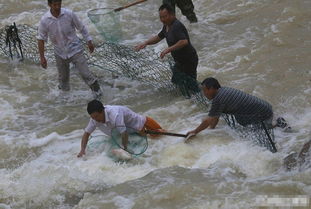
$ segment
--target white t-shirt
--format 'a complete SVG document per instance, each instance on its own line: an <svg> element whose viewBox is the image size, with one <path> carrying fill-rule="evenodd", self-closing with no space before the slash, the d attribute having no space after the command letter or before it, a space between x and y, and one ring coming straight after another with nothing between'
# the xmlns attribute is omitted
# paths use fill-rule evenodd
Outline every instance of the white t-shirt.
<svg viewBox="0 0 311 209"><path fill-rule="evenodd" d="M81 32L82 35L86 42L87 41L92 40L86 28L73 11L69 10L70 9L61 8L61 13L57 18L52 15L50 11L44 14L41 20L38 28L38 32L37 39L39 40L43 40L47 43L49 37L54 46L55 53L62 58L65 59L71 58L74 55L83 50L82 44L76 33L76 29Z"/></svg>
<svg viewBox="0 0 311 209"><path fill-rule="evenodd" d="M128 108L124 106L108 105L106 105L104 110L105 118L105 123L95 121L94 119L90 118L90 120L86 128L85 127L85 132L91 134L96 128L97 127L103 132L109 136L111 136L111 133L112 129L117 128L120 133L123 133L128 128L134 129L138 131L142 130L146 121L146 117L138 114L134 112Z"/></svg>

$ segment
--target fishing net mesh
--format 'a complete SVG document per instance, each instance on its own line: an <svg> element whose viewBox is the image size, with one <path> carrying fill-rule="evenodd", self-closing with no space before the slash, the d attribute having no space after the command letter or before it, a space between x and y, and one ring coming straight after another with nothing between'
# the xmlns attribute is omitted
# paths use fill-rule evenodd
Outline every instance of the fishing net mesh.
<svg viewBox="0 0 311 209"><path fill-rule="evenodd" d="M181 82L173 84L171 79L173 74L171 68L174 63L171 57L164 60L160 59L157 53L152 49L146 49L136 52L132 47L114 43L106 42L96 46L96 51L91 55L85 53L88 59L88 64L101 70L109 71L117 75L133 79L149 85L160 91L176 95L182 95L199 105L205 111L209 110L209 102L205 96L201 93L197 81L183 73L179 73L175 75ZM9 34L7 28L0 29L0 55L8 57L13 57L26 60L31 62L40 63L39 58L36 39L37 29L28 25L18 25L19 42L14 36L14 31ZM268 148L269 150L274 151L274 137L273 130L267 126L265 130L261 124L253 125L245 127L238 124L234 117L224 116L225 120L229 126L237 130L242 136L253 139L257 143ZM45 54L48 62L55 62L53 47L47 44ZM13 46L21 43L23 57L21 57L18 47ZM10 40L11 46L9 46L6 40Z"/></svg>
<svg viewBox="0 0 311 209"><path fill-rule="evenodd" d="M128 127L117 127L111 130L111 138L114 144L118 146L119 148L124 149L122 141L122 133L126 132L128 139L127 147L126 151L133 155L140 155L144 153L147 150L148 146L147 136L145 135L140 134L139 131L136 130Z"/></svg>
<svg viewBox="0 0 311 209"><path fill-rule="evenodd" d="M273 131L272 125L273 124L260 121L252 120L250 116L250 120L255 121L257 121L255 123L245 124L247 125L242 125L239 123L234 115L224 114L222 116L223 118L229 126L237 132L243 137L249 139L259 145L265 147L271 151L273 153L277 151L275 144L274 132Z"/></svg>

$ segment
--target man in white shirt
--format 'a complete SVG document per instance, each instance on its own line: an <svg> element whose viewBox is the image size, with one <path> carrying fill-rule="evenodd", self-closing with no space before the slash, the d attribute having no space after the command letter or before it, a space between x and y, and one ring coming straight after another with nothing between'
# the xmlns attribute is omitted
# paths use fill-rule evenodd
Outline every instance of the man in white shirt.
<svg viewBox="0 0 311 209"><path fill-rule="evenodd" d="M87 110L91 118L84 132L81 142L81 149L77 157L82 157L85 153L85 151L89 138L91 134L97 127L108 136L111 136L112 129L117 128L121 134L122 138L122 144L125 150L127 149L127 135L126 128L130 128L136 130L143 133L145 131L143 130L161 131L163 130L159 124L152 118L140 115L134 112L128 108L124 106L108 105L104 106L99 100L94 100L88 103Z"/></svg>
<svg viewBox="0 0 311 209"><path fill-rule="evenodd" d="M76 29L80 32L87 43L90 53L94 52L94 46L91 38L86 28L73 11L61 7L62 0L48 0L48 4L51 9L46 13L45 13L41 19L38 30L38 46L40 57L41 66L46 69L47 63L44 53L44 46L49 37L54 47L54 51L59 79L59 89L66 91L70 91L69 80L70 70L69 66L71 62L74 64L80 75L85 82L92 90L96 97L101 96L100 87L95 76L93 74L88 68L86 57L83 54L83 47L81 42L76 33Z"/></svg>

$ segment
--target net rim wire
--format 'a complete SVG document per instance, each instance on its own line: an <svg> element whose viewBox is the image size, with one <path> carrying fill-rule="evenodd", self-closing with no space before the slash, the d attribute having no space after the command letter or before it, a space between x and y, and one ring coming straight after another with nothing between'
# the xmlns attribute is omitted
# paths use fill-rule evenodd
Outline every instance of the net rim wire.
<svg viewBox="0 0 311 209"><path fill-rule="evenodd" d="M130 127L122 126L117 126L111 130L111 133L110 137L113 143L119 147L121 149L131 154L131 155L138 156L142 154L147 150L148 146L148 142L147 135L143 135L139 134L140 131L136 129ZM136 153L134 152L130 149L129 148L131 145L131 144L130 140L134 140L133 137L134 136L138 136L141 140L142 142L142 139L145 143L140 151ZM118 129L119 128L125 128L127 132L128 133L128 149L124 149L124 148L119 142L118 144L117 138L121 138L121 144L122 142L122 137L120 136L121 134ZM127 131L133 131L130 133ZM117 136L114 134L117 133ZM133 138L130 138L131 137Z"/></svg>
<svg viewBox="0 0 311 209"><path fill-rule="evenodd" d="M87 15L88 17L93 16L100 15L104 15L112 13L116 13L115 10L115 8L109 7L101 7L103 8L98 8L92 9L87 12ZM110 10L104 13L93 13L93 12L101 10L107 10L105 9Z"/></svg>

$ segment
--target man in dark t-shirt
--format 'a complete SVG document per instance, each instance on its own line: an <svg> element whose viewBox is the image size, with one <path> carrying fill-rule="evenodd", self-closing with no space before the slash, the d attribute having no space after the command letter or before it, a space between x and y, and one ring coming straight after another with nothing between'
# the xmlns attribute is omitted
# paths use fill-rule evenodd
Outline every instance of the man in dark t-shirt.
<svg viewBox="0 0 311 209"><path fill-rule="evenodd" d="M273 112L272 107L269 103L259 98L239 90L227 87L221 87L218 81L214 78L210 77L205 79L202 83L202 88L205 96L210 100L212 100L212 105L207 118L195 129L187 133L193 135L194 135L207 128L215 128L222 113L223 114L229 114L234 116L238 123L244 126L251 124L263 123L269 127L267 128L279 127L284 128L278 118L276 124L272 125Z"/></svg>
<svg viewBox="0 0 311 209"><path fill-rule="evenodd" d="M168 28L165 24L158 35L158 36L161 40L165 38L167 43L169 47L176 45L179 41L184 41L188 43L183 46L183 47L171 51L171 55L173 56L175 63L178 63L178 69L175 69L181 71L196 79L196 69L198 62L198 57L195 49L194 48L191 44L189 36L187 30L183 24L180 21L175 18Z"/></svg>
<svg viewBox="0 0 311 209"><path fill-rule="evenodd" d="M196 69L198 64L198 57L196 51L192 45L190 41L189 35L187 30L183 24L177 19L176 19L174 11L169 5L163 4L159 9L159 13L160 19L163 24L163 27L159 34L151 38L135 47L136 51L143 49L148 45L152 45L157 43L165 38L169 47L165 49L160 53L160 58L163 58L166 54L171 53L174 59L175 63L172 69L173 73L172 82L178 85L183 85L187 82L188 89L197 89L196 82L197 73Z"/></svg>

